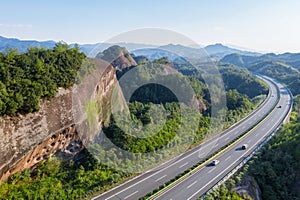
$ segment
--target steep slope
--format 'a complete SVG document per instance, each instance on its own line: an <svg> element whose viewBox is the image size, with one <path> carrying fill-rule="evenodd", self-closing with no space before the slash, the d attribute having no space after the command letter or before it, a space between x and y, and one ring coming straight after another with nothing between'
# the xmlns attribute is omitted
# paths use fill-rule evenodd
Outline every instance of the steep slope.
<svg viewBox="0 0 300 200"><path fill-rule="evenodd" d="M0 117L0 180L5 180L11 175L17 172L31 167L55 153L59 150L71 155L81 150L83 146L92 136L86 135L83 138L83 133L75 127L74 110L74 105L78 103L74 97L74 91L79 91L76 85L71 88L66 90L61 88L55 97L48 100L46 99L42 101L39 111L25 115L19 114L13 117ZM112 90L118 85L114 68L106 62L99 60L93 60L97 68L95 74L87 76L87 83L83 84L85 86L92 82L97 81L97 85L92 88L88 91L83 88L79 95L85 94L85 95L97 97L97 103L100 110L105 110L105 113L99 113L99 127L110 117L110 98Z"/></svg>
<svg viewBox="0 0 300 200"><path fill-rule="evenodd" d="M121 70L128 67L132 66L136 66L137 64L130 54L127 50L126 48L118 46L119 45L115 45L113 46L112 46L102 52L97 54L96 57L97 58L102 59L110 63L116 68Z"/></svg>

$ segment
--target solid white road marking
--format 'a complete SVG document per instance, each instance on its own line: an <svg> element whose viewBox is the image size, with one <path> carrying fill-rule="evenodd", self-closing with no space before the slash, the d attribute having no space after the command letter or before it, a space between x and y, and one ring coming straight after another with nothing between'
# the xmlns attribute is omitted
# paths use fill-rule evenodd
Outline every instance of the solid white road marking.
<svg viewBox="0 0 300 200"><path fill-rule="evenodd" d="M185 163L178 168L181 168L188 164L188 162Z"/></svg>
<svg viewBox="0 0 300 200"><path fill-rule="evenodd" d="M137 191L135 191L135 192L125 197L124 199L126 199L132 196L137 193L139 192Z"/></svg>
<svg viewBox="0 0 300 200"><path fill-rule="evenodd" d="M231 154L230 156L229 156L224 160L226 161L231 158Z"/></svg>
<svg viewBox="0 0 300 200"><path fill-rule="evenodd" d="M161 177L157 179L156 178L156 182L157 182L162 179L166 177L168 175L165 175Z"/></svg>
<svg viewBox="0 0 300 200"><path fill-rule="evenodd" d="M111 198L129 189L130 188L134 187L135 185L139 184L144 181L165 170L183 160L188 158L194 154L198 152L197 150L193 152L185 157L182 158L172 163L164 168L159 170L153 174L137 182L122 190L118 192L117 192L111 196L107 198L106 199L106 200ZM213 140L214 139L216 138L212 137L207 141L206 142L202 148L204 147L205 148L209 147ZM117 185L117 187L102 194L92 198L93 200L100 197L105 194L119 187ZM238 132L233 132L233 131L237 129L238 127L239 126L235 126L233 129L226 134L229 134L232 130L233 133L230 134L234 134L240 133ZM252 115L252 116L248 118L248 120L254 117L256 115ZM177 157L179 157L183 154L181 154ZM261 116L261 113L260 115L257 116ZM169 162L168 160L166 163ZM136 176L134 179L137 178ZM226 135L225 133L224 137ZM269 103L271 103L270 101ZM177 158L176 156L175 158ZM173 160L172 158L171 160Z"/></svg>
<svg viewBox="0 0 300 200"><path fill-rule="evenodd" d="M216 169L215 166L214 168L208 171L208 173L210 173Z"/></svg>
<svg viewBox="0 0 300 200"><path fill-rule="evenodd" d="M187 189L188 189L193 186L193 185L197 183L197 181L194 181L193 183L188 186L187 185Z"/></svg>
<svg viewBox="0 0 300 200"><path fill-rule="evenodd" d="M220 176L220 174L217 175L202 187L187 199L188 200L192 199L195 195L196 195L204 188L210 184L212 183L210 182L212 182ZM276 126L277 126L277 124L281 119L279 118L274 125L271 127L270 131L271 130ZM234 166L234 161L233 163L223 170L224 171L228 170L233 164ZM262 141L260 140L258 140L252 147L252 148L260 142ZM249 151L251 150L249 148L248 151L246 151L241 157L243 156ZM265 136L269 134L270 133L266 134L265 135Z"/></svg>
<svg viewBox="0 0 300 200"><path fill-rule="evenodd" d="M189 200L194 197L197 193L209 184L208 182L207 184L195 193L190 197L187 199ZM272 127L271 129L274 128L274 127L277 123L278 122L280 121L278 120ZM173 187L169 189L169 191L175 188L176 186L177 185L173 186ZM225 168L227 169L234 164L232 163L229 167ZM210 181L210 182L214 180L218 175L217 176ZM237 134L233 132L232 134ZM258 135L255 135L256 138ZM254 146L257 144L256 142ZM248 151L245 152L245 153L249 151L249 148ZM162 194L159 195L159 196L160 197ZM156 200L158 198L157 196Z"/></svg>

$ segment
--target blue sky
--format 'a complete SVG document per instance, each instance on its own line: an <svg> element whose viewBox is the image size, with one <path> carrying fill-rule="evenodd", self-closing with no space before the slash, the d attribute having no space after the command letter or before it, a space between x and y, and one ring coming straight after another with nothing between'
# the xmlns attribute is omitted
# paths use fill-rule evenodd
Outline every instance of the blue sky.
<svg viewBox="0 0 300 200"><path fill-rule="evenodd" d="M104 42L112 37L124 32L142 28L157 28L168 29L182 34L202 45L217 43L229 44L261 51L283 52L287 51L294 52L300 52L300 1L296 0L177 0L87 0L32 0L22 1L12 0L8 1L0 1L0 36L15 37L21 39L52 40L58 41L63 40L69 43L89 43Z"/></svg>

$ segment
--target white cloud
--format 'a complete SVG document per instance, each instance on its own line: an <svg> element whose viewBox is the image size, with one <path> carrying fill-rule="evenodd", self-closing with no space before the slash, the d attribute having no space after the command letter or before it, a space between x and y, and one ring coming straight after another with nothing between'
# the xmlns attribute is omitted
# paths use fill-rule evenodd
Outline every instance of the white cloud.
<svg viewBox="0 0 300 200"><path fill-rule="evenodd" d="M221 26L216 26L212 28L214 29L212 30L217 31L223 31L225 28Z"/></svg>
<svg viewBox="0 0 300 200"><path fill-rule="evenodd" d="M31 28L34 27L30 24L0 24L0 27L9 28Z"/></svg>

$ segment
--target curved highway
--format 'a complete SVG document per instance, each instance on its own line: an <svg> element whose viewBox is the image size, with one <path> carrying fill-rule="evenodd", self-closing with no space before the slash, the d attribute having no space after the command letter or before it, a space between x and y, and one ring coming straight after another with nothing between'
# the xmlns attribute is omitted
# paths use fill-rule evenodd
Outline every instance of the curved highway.
<svg viewBox="0 0 300 200"><path fill-rule="evenodd" d="M281 84L277 83L280 93L280 98L278 103L275 109L270 113L265 120L247 134L247 135L224 151L222 154L214 158L220 161L217 166L206 165L192 175L187 178L164 193L154 199L171 199L176 200L189 199L196 199L204 194L227 174L233 170L237 166L248 156L266 140L282 123L286 117L290 110L292 106L292 97L288 90ZM246 150L242 150L241 147L244 144L248 144L248 148Z"/></svg>
<svg viewBox="0 0 300 200"><path fill-rule="evenodd" d="M212 153L216 151L248 130L264 118L274 107L280 95L275 84L268 80L264 79L269 84L269 93L267 98L263 104L255 111L247 117L238 123L198 146L173 159L168 161L163 164L148 171L96 197L92 198L94 200L104 200L137 199L142 197L196 164ZM283 85L277 84L280 88L281 97L279 103L282 104L282 108L276 109L269 115L262 125L257 128L248 135L239 143L227 150L216 159L220 160L220 164L215 167L204 167L179 184L169 190L165 193L158 197L158 199L186 199L190 198L195 199L203 194L212 186L222 178L224 174L232 169L239 160L249 154L269 132L280 124L288 108L285 102L290 101L290 97ZM245 142L249 144L249 148L245 151L235 151L236 148Z"/></svg>

